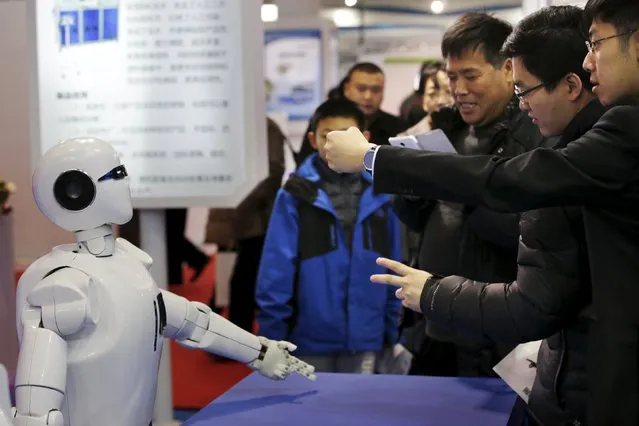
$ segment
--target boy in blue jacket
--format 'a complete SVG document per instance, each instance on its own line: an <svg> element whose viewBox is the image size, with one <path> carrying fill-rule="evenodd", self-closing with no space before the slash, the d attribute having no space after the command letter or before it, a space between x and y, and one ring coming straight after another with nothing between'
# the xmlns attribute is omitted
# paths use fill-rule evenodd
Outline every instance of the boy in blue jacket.
<svg viewBox="0 0 639 426"><path fill-rule="evenodd" d="M392 288L370 285L370 275L384 272L375 262L380 255L400 259L400 234L398 220L392 211L390 196L373 194L372 179L369 173L342 174L332 171L325 162L323 149L328 132L356 126L363 130L366 118L355 104L347 100L329 100L318 107L311 122L310 142L317 152L305 160L279 191L273 209L260 264L256 292L256 300L260 311L258 318L260 334L268 338L286 340L297 345L296 356L312 364L319 372L373 373L376 353L397 342L400 304Z"/></svg>

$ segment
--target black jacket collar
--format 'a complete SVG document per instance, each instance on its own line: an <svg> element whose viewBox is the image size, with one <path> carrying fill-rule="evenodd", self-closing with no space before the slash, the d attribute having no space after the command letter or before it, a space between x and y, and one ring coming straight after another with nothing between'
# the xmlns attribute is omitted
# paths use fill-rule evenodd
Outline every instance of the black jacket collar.
<svg viewBox="0 0 639 426"><path fill-rule="evenodd" d="M573 118L563 133L558 144L554 148L559 149L565 147L567 144L580 137L589 130L590 130L603 114L606 108L597 100L593 100L578 112Z"/></svg>

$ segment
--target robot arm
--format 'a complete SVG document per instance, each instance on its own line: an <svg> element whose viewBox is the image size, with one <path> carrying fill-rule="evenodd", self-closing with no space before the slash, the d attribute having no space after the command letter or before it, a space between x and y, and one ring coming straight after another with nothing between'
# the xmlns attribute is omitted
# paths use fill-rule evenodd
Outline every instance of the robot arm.
<svg viewBox="0 0 639 426"><path fill-rule="evenodd" d="M263 337L258 337L240 328L224 318L216 314L207 306L198 302L191 302L184 298L167 291L162 291L162 298L165 305L167 321L164 337L172 338L185 347L201 349L247 364L268 378L279 380L286 378L291 373L296 372L310 379L315 381L314 368L289 354L297 348L290 343L272 341Z"/></svg>
<svg viewBox="0 0 639 426"><path fill-rule="evenodd" d="M66 389L67 369L67 343L63 337L78 333L86 324L97 322L97 310L91 302L90 279L80 271L67 268L63 268L46 277L34 287L27 297L27 307L21 314L21 345L16 377L16 406L14 413L14 426L39 426L43 425L62 426L64 422L60 409Z"/></svg>
<svg viewBox="0 0 639 426"><path fill-rule="evenodd" d="M12 426L11 406L9 392L9 383L7 373L5 368L0 364L0 426Z"/></svg>

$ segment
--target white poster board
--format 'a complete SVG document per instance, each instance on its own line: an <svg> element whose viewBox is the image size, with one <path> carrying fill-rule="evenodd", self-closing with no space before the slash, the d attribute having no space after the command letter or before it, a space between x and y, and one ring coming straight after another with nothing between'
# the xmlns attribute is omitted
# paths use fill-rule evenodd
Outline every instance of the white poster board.
<svg viewBox="0 0 639 426"><path fill-rule="evenodd" d="M113 144L120 153L130 175L134 207L155 208L194 206L233 207L267 174L267 158L264 78L263 73L263 28L260 16L261 0L193 0L171 1L145 0L40 0L29 2L29 26L32 32L32 152L35 160L45 151L59 141L70 137L89 136L101 138Z"/></svg>
<svg viewBox="0 0 639 426"><path fill-rule="evenodd" d="M267 106L269 113L285 113L289 121L309 121L318 105L324 101L325 95L323 68L324 60L322 41L322 32L318 27L309 29L268 29L265 33L265 76L271 89Z"/></svg>

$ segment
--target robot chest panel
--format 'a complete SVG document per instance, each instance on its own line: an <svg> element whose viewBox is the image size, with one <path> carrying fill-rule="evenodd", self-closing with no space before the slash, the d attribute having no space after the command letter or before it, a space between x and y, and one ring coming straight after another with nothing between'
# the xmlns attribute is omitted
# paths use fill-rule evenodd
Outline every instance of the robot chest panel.
<svg viewBox="0 0 639 426"><path fill-rule="evenodd" d="M89 262L84 269L87 274L92 276L100 309L100 318L96 330L101 339L105 338L105 333L122 343L122 349L127 348L144 352L158 353L162 346L162 336L166 327L167 316L162 294L148 271L142 263L124 253L116 253L113 256Z"/></svg>

